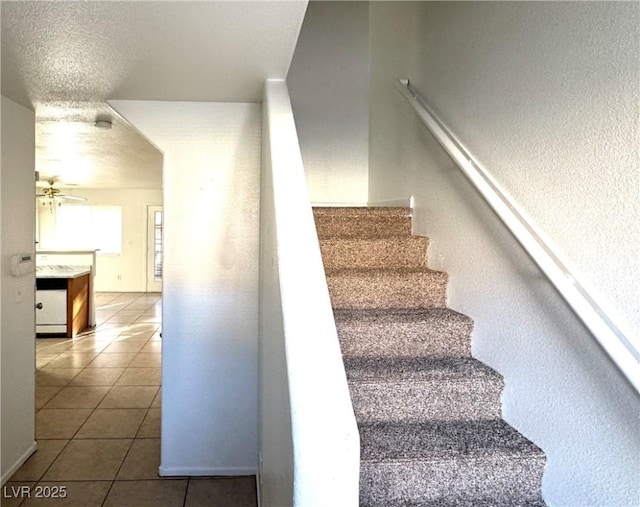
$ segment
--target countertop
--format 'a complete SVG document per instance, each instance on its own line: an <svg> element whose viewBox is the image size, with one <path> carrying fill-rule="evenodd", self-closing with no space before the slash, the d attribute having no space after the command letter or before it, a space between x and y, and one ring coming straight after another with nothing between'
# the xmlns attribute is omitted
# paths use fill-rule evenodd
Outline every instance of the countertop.
<svg viewBox="0 0 640 507"><path fill-rule="evenodd" d="M77 278L84 275L89 274L91 270L90 266L79 266L57 265L36 266L36 278Z"/></svg>

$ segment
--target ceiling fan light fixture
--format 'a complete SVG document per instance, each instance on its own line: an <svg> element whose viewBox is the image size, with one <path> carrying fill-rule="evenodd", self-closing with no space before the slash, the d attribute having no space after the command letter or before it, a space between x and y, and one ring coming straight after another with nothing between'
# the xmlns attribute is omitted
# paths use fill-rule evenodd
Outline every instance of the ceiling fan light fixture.
<svg viewBox="0 0 640 507"><path fill-rule="evenodd" d="M74 201L87 201L85 197L62 194L60 189L54 187L54 180L49 180L50 187L42 189L42 194L36 194L37 198L41 199L43 207L48 205L51 213L53 213L54 208L57 206L61 206L62 202L67 200Z"/></svg>
<svg viewBox="0 0 640 507"><path fill-rule="evenodd" d="M61 206L63 198L58 196L59 190L55 189L44 189L44 195L37 196L41 199L42 207L48 206L50 213L53 213L54 208L57 206Z"/></svg>

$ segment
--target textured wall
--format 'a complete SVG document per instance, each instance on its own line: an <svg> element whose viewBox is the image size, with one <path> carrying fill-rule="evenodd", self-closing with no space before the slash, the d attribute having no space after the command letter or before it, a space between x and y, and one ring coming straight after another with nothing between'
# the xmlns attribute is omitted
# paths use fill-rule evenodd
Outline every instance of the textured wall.
<svg viewBox="0 0 640 507"><path fill-rule="evenodd" d="M637 329L638 273L639 175L637 169L638 3L418 3L400 4L373 2L371 8L371 115L370 200L415 195L416 232L431 236L430 265L451 272L450 305L474 317L473 353L505 375L504 417L545 450L549 459L542 490L550 505L639 505L637 474L640 464L639 400L593 340L469 185L394 89L393 78L408 77L435 109L569 260L569 264Z"/></svg>
<svg viewBox="0 0 640 507"><path fill-rule="evenodd" d="M636 247L640 242L640 192L638 102L640 98L640 3L593 2L584 4L558 2L551 5L508 3L440 3L421 5L419 18L422 23L415 41L423 52L414 54L407 76L445 121L529 215L576 270L580 279L600 297L611 311L617 310L629 329L640 331L640 288L631 275L640 268Z"/></svg>
<svg viewBox="0 0 640 507"><path fill-rule="evenodd" d="M257 450L257 381L258 257L261 108L259 104L131 101L112 101L111 105L163 152L165 243L163 298L163 385L161 474L170 475L255 474Z"/></svg>
<svg viewBox="0 0 640 507"><path fill-rule="evenodd" d="M287 79L307 178L310 199L314 203L363 203L367 202L368 144L368 2L317 1L309 4Z"/></svg>
<svg viewBox="0 0 640 507"><path fill-rule="evenodd" d="M1 186L2 190L1 209L1 270L1 386L1 474L3 483L29 455L35 448L35 318L34 301L35 273L15 277L10 275L10 259L13 254L34 253L35 204L33 197L35 186L34 168L35 148L35 120L33 112L22 107L2 96L1 113Z"/></svg>

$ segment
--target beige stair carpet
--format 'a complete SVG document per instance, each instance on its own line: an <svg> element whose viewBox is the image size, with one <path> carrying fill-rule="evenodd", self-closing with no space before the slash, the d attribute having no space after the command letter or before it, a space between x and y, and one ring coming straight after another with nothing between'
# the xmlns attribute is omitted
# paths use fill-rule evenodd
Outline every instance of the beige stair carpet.
<svg viewBox="0 0 640 507"><path fill-rule="evenodd" d="M545 457L540 449L501 419L502 376L471 356L472 319L446 307L447 273L429 270L427 260L428 239L411 235L411 211L406 208L325 208L313 209L348 382L361 440L360 505L376 507L415 506L544 506L540 490Z"/></svg>

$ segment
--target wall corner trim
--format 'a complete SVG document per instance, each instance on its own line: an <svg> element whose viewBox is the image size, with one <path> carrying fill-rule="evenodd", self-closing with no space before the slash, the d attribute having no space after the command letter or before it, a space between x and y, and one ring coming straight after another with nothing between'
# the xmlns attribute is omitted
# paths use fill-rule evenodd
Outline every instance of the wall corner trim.
<svg viewBox="0 0 640 507"><path fill-rule="evenodd" d="M32 454L36 452L37 448L37 443L35 440L30 447L23 454L7 471L2 477L0 481L0 485L4 486L5 484L13 475L29 458Z"/></svg>

